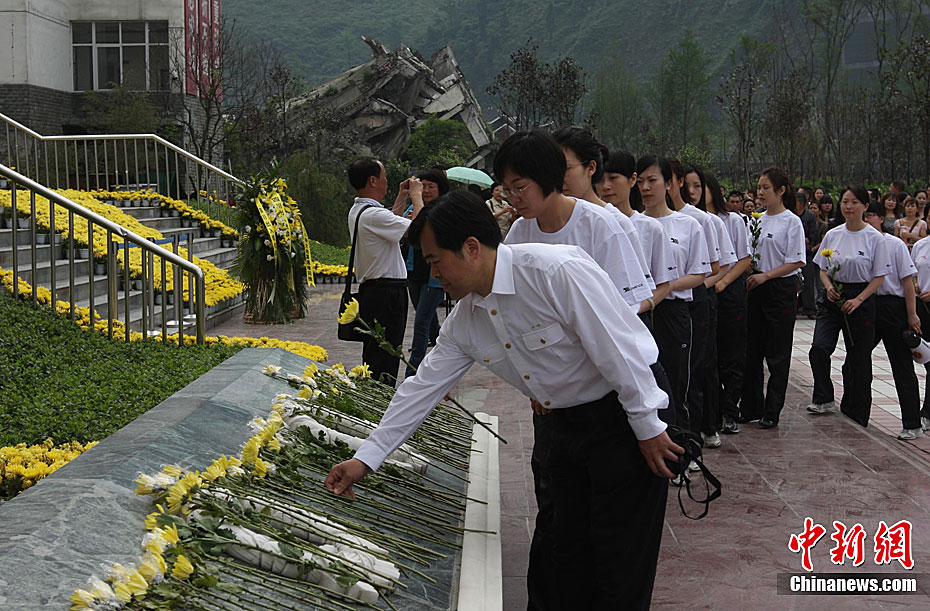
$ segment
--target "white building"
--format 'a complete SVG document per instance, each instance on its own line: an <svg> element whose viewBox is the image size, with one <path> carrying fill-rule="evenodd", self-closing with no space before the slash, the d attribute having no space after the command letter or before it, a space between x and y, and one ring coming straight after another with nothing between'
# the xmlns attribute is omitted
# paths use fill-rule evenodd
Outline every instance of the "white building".
<svg viewBox="0 0 930 611"><path fill-rule="evenodd" d="M116 83L122 83L132 90L154 92L196 92L196 81L190 74L183 83L185 41L188 52L195 43L198 31L207 38L219 31L220 0L0 0L0 111L44 135L84 132L79 115L84 91L109 89Z"/></svg>

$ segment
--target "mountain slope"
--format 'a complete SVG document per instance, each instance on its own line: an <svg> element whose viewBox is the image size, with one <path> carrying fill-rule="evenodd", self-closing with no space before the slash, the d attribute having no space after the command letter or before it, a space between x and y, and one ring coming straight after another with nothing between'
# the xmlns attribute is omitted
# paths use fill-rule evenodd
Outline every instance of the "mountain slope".
<svg viewBox="0 0 930 611"><path fill-rule="evenodd" d="M275 0L263 3L258 11L253 0L224 0L226 18L235 18L243 31L256 38L274 38L293 68L313 86L369 58L369 49L359 38L362 34L379 39L392 49L402 43L428 57L446 44L450 44L475 93L484 104L488 100L484 90L508 63L510 53L532 37L545 61L567 54L579 61L593 78L607 54L619 54L625 59L630 73L647 79L653 73L685 27L695 30L716 71L723 70L728 52L744 34L764 38L775 28L776 7L784 4L775 0L666 0L652 5L630 0L410 0L349 0L343 3L320 0Z"/></svg>

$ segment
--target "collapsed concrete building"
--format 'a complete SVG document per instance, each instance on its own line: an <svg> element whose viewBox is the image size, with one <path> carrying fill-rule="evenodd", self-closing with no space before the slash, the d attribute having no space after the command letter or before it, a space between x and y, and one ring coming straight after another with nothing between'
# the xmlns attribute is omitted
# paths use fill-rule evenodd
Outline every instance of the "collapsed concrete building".
<svg viewBox="0 0 930 611"><path fill-rule="evenodd" d="M446 46L436 53L428 63L417 53L402 44L397 51L392 51L377 40L363 36L362 40L371 48L372 58L308 92L289 101L288 110L292 127L299 130L309 125L321 111L337 114L345 126L352 130L364 149L360 153L386 158L398 155L408 144L412 131L431 116L460 121L465 125L477 149L475 154L468 162L468 166L482 168L490 161L493 148L491 132L482 114L481 108L462 73L450 47Z"/></svg>

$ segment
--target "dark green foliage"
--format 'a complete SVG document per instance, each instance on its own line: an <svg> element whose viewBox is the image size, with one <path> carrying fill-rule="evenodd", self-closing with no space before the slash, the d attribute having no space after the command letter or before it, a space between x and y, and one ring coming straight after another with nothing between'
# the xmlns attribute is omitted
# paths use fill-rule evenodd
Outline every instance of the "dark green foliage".
<svg viewBox="0 0 930 611"><path fill-rule="evenodd" d="M313 261L328 265L348 265L349 251L347 247L338 247L312 240L310 242L310 249Z"/></svg>
<svg viewBox="0 0 930 611"><path fill-rule="evenodd" d="M343 245L348 244L347 214L356 194L348 182L345 169L327 168L315 160L315 155L310 152L300 152L291 156L282 170L283 175L288 183L289 193L299 204L307 233L310 238L329 244Z"/></svg>
<svg viewBox="0 0 930 611"><path fill-rule="evenodd" d="M405 155L411 166L422 171L437 165L448 167L463 165L474 150L474 146L465 125L459 121L445 120L432 116L413 132Z"/></svg>
<svg viewBox="0 0 930 611"><path fill-rule="evenodd" d="M153 341L122 342L108 339L105 334L82 330L75 324L44 309L36 309L16 301L4 290L0 297L0 446L21 443L34 444L50 437L57 443L100 440L114 432L228 358L241 348L220 345L176 347Z"/></svg>

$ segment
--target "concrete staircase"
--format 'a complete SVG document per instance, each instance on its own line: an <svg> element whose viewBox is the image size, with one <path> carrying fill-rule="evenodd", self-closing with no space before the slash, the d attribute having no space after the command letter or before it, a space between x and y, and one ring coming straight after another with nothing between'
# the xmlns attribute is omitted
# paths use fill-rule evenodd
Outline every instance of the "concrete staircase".
<svg viewBox="0 0 930 611"><path fill-rule="evenodd" d="M33 285L38 285L51 289L53 268L54 272L57 299L69 301L77 307L88 307L90 302L91 278L93 276L94 309L105 321L108 313L106 267L98 265L95 271L93 261L80 257L76 248L73 268L69 261L68 254L59 234L53 243L38 243L33 246L31 230L19 228L17 232L17 253L19 277ZM192 252L197 257L211 262L218 267L227 270L233 265L237 251L235 246L223 245L221 237L202 237L200 227L183 227L181 217L166 216L158 205L144 205L139 207L121 207L122 211L161 233L166 238L178 236L182 247L187 248L187 239L192 238ZM243 315L245 303L243 298L207 309L206 326L208 330L229 319ZM128 292L130 329L141 332L143 309L143 292L140 286L130 286ZM13 257L11 219L6 219L0 231L0 267L6 270L13 270ZM168 334L177 333L176 311L172 295L166 313ZM117 319L125 323L125 300L128 293L120 287L117 293ZM155 304L154 309L155 324L149 323L149 332L161 332L162 305ZM193 315L182 309L182 322L186 333L194 333L195 320ZM69 289L70 273L74 273L74 295ZM36 255L33 268L33 251Z"/></svg>

